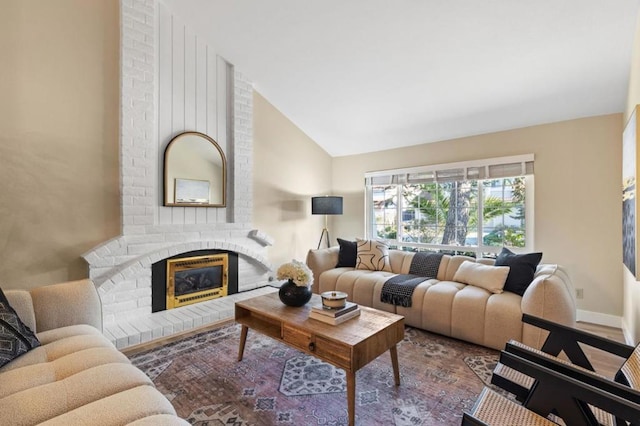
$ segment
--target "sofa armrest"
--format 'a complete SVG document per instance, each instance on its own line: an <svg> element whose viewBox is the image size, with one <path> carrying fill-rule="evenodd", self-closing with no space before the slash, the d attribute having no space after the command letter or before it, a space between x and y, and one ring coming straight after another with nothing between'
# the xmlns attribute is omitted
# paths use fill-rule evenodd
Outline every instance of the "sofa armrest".
<svg viewBox="0 0 640 426"><path fill-rule="evenodd" d="M541 318L570 327L575 327L576 321L576 307L572 284L570 278L563 268L557 265L541 265L532 282L528 287L523 295L521 305L522 313ZM536 349L540 349L547 338L548 331L529 324L523 324L523 343Z"/></svg>
<svg viewBox="0 0 640 426"><path fill-rule="evenodd" d="M335 268L338 262L339 247L330 247L332 248L320 249L315 250L313 249L309 250L306 260L307 266L312 270L314 279L312 289L314 293L318 293L319 285L319 277L321 273L327 270Z"/></svg>
<svg viewBox="0 0 640 426"><path fill-rule="evenodd" d="M37 332L41 332L56 328L81 324L87 324L93 326L102 332L102 306L95 286L90 279L73 281L36 288L30 291L34 308Z"/></svg>

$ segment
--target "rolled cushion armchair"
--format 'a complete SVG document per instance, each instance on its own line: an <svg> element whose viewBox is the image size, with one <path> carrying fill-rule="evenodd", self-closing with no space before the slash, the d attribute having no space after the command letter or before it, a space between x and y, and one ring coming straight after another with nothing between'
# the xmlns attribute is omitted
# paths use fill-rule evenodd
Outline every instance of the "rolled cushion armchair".
<svg viewBox="0 0 640 426"><path fill-rule="evenodd" d="M155 388L151 380L137 368L102 335L102 318L100 301L94 285L90 280L80 280L37 288L33 290L9 290L5 292L6 300L0 299L0 306L6 308L7 301L11 309L4 309L7 316L16 313L22 323L35 333L38 341L34 347L0 367L0 425L90 425L94 426L139 425L189 425L179 418L170 402Z"/></svg>

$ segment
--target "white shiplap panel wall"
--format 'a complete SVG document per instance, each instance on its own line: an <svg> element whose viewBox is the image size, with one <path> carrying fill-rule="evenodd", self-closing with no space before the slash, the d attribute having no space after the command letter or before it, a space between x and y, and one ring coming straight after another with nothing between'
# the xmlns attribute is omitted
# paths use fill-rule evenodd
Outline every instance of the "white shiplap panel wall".
<svg viewBox="0 0 640 426"><path fill-rule="evenodd" d="M219 136L219 142L227 158L227 187L226 196L227 200L234 199L233 194L229 189L234 179L233 170L233 158L229 148L231 144L229 124L229 116L233 110L230 101L229 82L232 71L228 62L218 56L216 61L217 77L217 123L217 132ZM227 208L218 209L215 213L217 222L223 222L227 221ZM233 221L231 217L228 221ZM225 111L224 115L221 111Z"/></svg>
<svg viewBox="0 0 640 426"><path fill-rule="evenodd" d="M195 130L196 118L196 48L195 50L196 37L194 33L189 27L185 26L184 37L184 93L184 130ZM187 208L184 208L184 224L194 224L196 215L195 208Z"/></svg>
<svg viewBox="0 0 640 426"><path fill-rule="evenodd" d="M185 131L185 53L184 49L185 45L185 32L186 30L184 22L174 15L172 18L172 26L171 30L172 38L170 41L171 45L171 73L166 83L171 85L172 100L171 107L172 114L171 117L172 130L170 138L184 131ZM184 223L184 207L171 207L171 223L175 224Z"/></svg>
<svg viewBox="0 0 640 426"><path fill-rule="evenodd" d="M228 112L231 111L227 97L227 87L231 72L228 63L217 55L214 50L183 21L160 3L158 23L158 117L159 165L159 182L163 182L163 153L170 140L176 135L185 131L198 131L208 135L218 142L227 157L229 164L229 144L227 128ZM165 207L160 205L156 219L158 224L210 224L227 222L226 208ZM162 186L158 191L159 196L158 205L162 204L164 194ZM234 202L227 196L227 203Z"/></svg>
<svg viewBox="0 0 640 426"><path fill-rule="evenodd" d="M196 120L196 63L196 34L186 26L184 28L184 73L183 77L184 81L184 130L195 130Z"/></svg>
<svg viewBox="0 0 640 426"><path fill-rule="evenodd" d="M158 191L157 214L154 222L164 224L171 223L171 217L172 209L167 207L163 207L164 197L164 162L163 164L164 151L173 132L172 125L172 85L167 83L172 74L171 69L172 47L171 43L173 30L172 17L163 6L158 8L158 23L157 28L162 28L162 31L158 30L157 38L158 40L157 52L158 100L158 139L159 143L158 156Z"/></svg>
<svg viewBox="0 0 640 426"><path fill-rule="evenodd" d="M210 46L207 46L206 53L206 63L207 75L206 96L205 100L206 104L206 114L205 133L218 136L217 141L226 154L225 146L223 145L225 142L219 136L217 124L218 118L218 110L217 101L218 97L217 86L217 64L218 58L215 54ZM224 115L226 110L221 110L220 114Z"/></svg>
<svg viewBox="0 0 640 426"><path fill-rule="evenodd" d="M206 125L207 109L207 74L208 70L207 61L207 46L201 37L195 36L195 83L194 92L196 95L194 104L195 106L195 122L194 129L202 133L207 133ZM207 224L207 208L194 209L196 214L195 222L199 224Z"/></svg>
<svg viewBox="0 0 640 426"><path fill-rule="evenodd" d="M195 124L194 128L198 131L204 133L208 133L207 124L207 112L208 107L207 103L208 93L208 83L207 78L208 68L208 62L207 57L208 51L208 47L202 38L196 36L195 45L195 74L195 88L194 93L199 94L196 98L194 104L196 109L195 114Z"/></svg>

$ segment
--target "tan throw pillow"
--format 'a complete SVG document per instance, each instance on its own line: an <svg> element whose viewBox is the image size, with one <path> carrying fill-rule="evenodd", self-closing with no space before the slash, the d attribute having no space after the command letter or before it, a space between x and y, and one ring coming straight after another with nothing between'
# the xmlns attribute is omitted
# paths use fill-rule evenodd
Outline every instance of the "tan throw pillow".
<svg viewBox="0 0 640 426"><path fill-rule="evenodd" d="M464 261L459 267L453 277L453 281L471 285L485 289L493 293L502 293L510 268L507 266L496 266L486 265L470 261Z"/></svg>
<svg viewBox="0 0 640 426"><path fill-rule="evenodd" d="M389 259L388 246L383 242L375 240L366 240L356 239L357 249L356 269L378 271L385 271L392 272Z"/></svg>

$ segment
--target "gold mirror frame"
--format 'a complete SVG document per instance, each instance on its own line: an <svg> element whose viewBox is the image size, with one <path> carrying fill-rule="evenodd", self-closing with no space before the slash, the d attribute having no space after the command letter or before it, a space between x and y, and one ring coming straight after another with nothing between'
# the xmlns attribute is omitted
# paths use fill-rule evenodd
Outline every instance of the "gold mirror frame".
<svg viewBox="0 0 640 426"><path fill-rule="evenodd" d="M190 131L179 134L172 139L167 146L164 153L164 206L189 207L226 207L226 159L224 153L215 140L203 133Z"/></svg>

